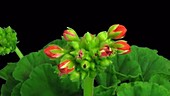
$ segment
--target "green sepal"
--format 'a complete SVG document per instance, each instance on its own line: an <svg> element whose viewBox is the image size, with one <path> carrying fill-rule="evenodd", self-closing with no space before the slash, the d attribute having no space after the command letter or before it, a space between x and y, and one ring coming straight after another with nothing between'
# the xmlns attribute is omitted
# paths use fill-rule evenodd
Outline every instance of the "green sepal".
<svg viewBox="0 0 170 96"><path fill-rule="evenodd" d="M117 37L117 36L121 34L121 31L119 31L115 32L111 33L111 32L108 34L110 38L114 38L113 39Z"/></svg>
<svg viewBox="0 0 170 96"><path fill-rule="evenodd" d="M66 35L69 40L74 41L79 41L79 38L75 30L69 27L67 27L67 30L71 33L75 35L76 36L71 36L67 34Z"/></svg>
<svg viewBox="0 0 170 96"><path fill-rule="evenodd" d="M127 53L125 52L129 50L127 50L117 50L117 54L122 54Z"/></svg>
<svg viewBox="0 0 170 96"><path fill-rule="evenodd" d="M108 45L110 48L112 45L112 44L114 41L110 39L108 39L102 42L100 42L100 44L99 48L101 48L105 46L106 45Z"/></svg>
<svg viewBox="0 0 170 96"><path fill-rule="evenodd" d="M78 56L79 52L79 48L78 50L71 51L70 54L74 56Z"/></svg>
<svg viewBox="0 0 170 96"><path fill-rule="evenodd" d="M49 51L54 54L60 53L64 53L64 50L53 49Z"/></svg>
<svg viewBox="0 0 170 96"><path fill-rule="evenodd" d="M108 34L109 33L116 29L119 25L120 24L115 24L111 26L110 26L108 30Z"/></svg>

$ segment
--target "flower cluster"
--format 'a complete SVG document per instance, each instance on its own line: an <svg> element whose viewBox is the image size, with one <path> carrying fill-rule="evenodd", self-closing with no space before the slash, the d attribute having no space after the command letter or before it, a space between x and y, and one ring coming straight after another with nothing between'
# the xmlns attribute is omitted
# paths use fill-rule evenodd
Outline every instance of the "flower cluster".
<svg viewBox="0 0 170 96"><path fill-rule="evenodd" d="M18 43L17 40L17 36L15 35L17 35L15 31L16 30L13 30L10 26L6 28L1 28L0 26L0 55L5 55L11 53L9 52L14 52L16 48L16 44Z"/></svg>
<svg viewBox="0 0 170 96"><path fill-rule="evenodd" d="M117 54L126 54L130 52L130 45L124 40L119 40L122 39L125 35L127 30L123 25L117 24L113 24L115 25L110 26L108 30L109 31L103 31L97 34L97 35L89 33L90 32L85 33L84 36L80 37L77 34L75 30L69 27L63 32L63 36L62 36L65 41L67 41L67 45L63 48L62 48L58 45L50 45L45 48L44 51L45 54L52 59L56 58L60 60L60 64L57 64L57 68L59 71L59 75L62 76L66 74L69 74L71 80L74 81L81 79L84 79L86 76L95 77L97 72L99 72L102 70L106 69L112 62L110 58L111 58Z"/></svg>

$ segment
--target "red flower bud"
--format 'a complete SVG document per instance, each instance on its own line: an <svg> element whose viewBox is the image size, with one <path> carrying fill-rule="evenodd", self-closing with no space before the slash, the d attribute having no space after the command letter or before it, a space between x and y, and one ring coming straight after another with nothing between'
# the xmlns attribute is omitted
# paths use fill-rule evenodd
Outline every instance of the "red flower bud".
<svg viewBox="0 0 170 96"><path fill-rule="evenodd" d="M71 28L67 27L69 29L65 30L64 29L63 35L65 40L70 41L75 41L79 40L77 33Z"/></svg>
<svg viewBox="0 0 170 96"><path fill-rule="evenodd" d="M119 24L115 24L113 25L109 28L108 33L109 37L113 39L120 39L124 37L126 33L127 29L126 30L125 26Z"/></svg>
<svg viewBox="0 0 170 96"><path fill-rule="evenodd" d="M60 47L57 45L52 45L48 46L48 47L44 49L44 52L48 57L53 58L58 58L64 54L63 50L64 51L61 47Z"/></svg>
<svg viewBox="0 0 170 96"><path fill-rule="evenodd" d="M118 40L120 41L116 41L115 44L115 45L118 50L118 54L126 54L130 52L131 50L130 51L130 46L127 42L123 40Z"/></svg>
<svg viewBox="0 0 170 96"><path fill-rule="evenodd" d="M102 57L106 57L110 56L113 52L113 51L109 46L105 45L104 47L100 49L100 56Z"/></svg>
<svg viewBox="0 0 170 96"><path fill-rule="evenodd" d="M60 72L59 76L60 74L60 76L64 74L67 74L73 71L74 70L74 66L72 62L70 60L66 60L62 62L58 65L58 68Z"/></svg>

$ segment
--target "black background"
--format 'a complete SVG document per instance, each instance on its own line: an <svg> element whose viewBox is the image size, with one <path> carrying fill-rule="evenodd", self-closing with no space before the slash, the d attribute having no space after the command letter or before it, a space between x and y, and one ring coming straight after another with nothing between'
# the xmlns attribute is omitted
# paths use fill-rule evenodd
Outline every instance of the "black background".
<svg viewBox="0 0 170 96"><path fill-rule="evenodd" d="M158 53L166 58L170 59L169 33L170 33L168 8L165 4L157 3L152 3L138 2L129 4L123 1L119 3L113 3L109 4L110 2L106 4L102 2L98 3L98 2L93 3L89 2L88 3L82 2L77 3L77 2L73 4L69 2L64 3L46 2L28 2L15 4L11 3L2 3L7 6L1 7L0 18L0 27L4 27L11 26L17 33L18 39L19 41L18 46L24 55L28 54L31 52L37 51L51 41L55 39L60 39L62 34L66 27L70 27L76 30L79 36L81 36L88 31L91 33L96 34L101 31L107 31L109 27L113 24L121 24L125 26L128 30L124 40L127 40L130 45L137 45L142 47L146 47L158 50ZM7 62L17 62L19 59L15 53L10 54L5 56L0 56L0 68L3 68Z"/></svg>

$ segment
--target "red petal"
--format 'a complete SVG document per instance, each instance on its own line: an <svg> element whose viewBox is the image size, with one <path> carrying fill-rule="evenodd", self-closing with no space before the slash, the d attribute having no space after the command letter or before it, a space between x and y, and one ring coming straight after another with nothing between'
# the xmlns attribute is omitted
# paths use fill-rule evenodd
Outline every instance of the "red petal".
<svg viewBox="0 0 170 96"><path fill-rule="evenodd" d="M60 76L66 74L67 74L73 71L74 69L74 67L70 69L68 69L68 65L66 68L60 69L59 68L60 73L59 74Z"/></svg>
<svg viewBox="0 0 170 96"><path fill-rule="evenodd" d="M114 30L114 32L121 31L121 34L116 37L115 39L120 39L124 37L126 33L127 29L124 27L126 26L120 25Z"/></svg>
<svg viewBox="0 0 170 96"><path fill-rule="evenodd" d="M44 53L49 57L52 58L56 58L62 55L63 54L54 54L51 52L49 51L53 50L57 50L55 49L60 50L64 50L57 45L51 45L49 46L48 47L44 49Z"/></svg>
<svg viewBox="0 0 170 96"><path fill-rule="evenodd" d="M118 48L118 49L125 50L129 50L130 49L130 45L125 42L118 42L118 44L122 44L124 46L122 48Z"/></svg>

